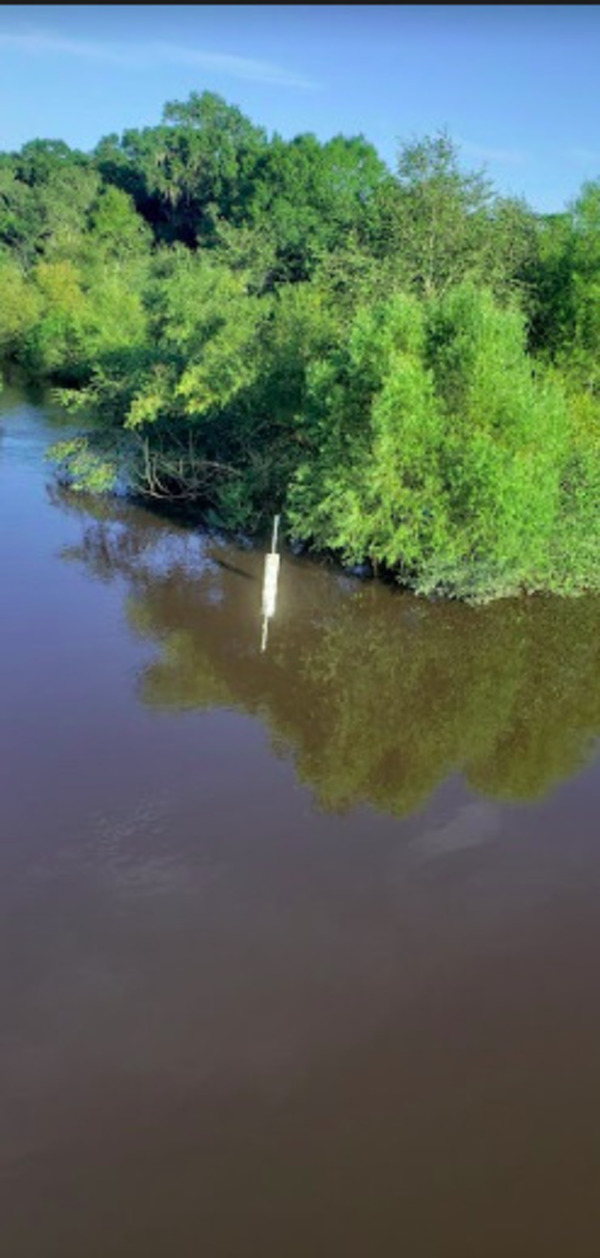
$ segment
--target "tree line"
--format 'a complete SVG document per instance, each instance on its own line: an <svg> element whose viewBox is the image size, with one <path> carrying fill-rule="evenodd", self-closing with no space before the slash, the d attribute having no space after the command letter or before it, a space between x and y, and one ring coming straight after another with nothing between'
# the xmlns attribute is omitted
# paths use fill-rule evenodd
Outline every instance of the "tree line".
<svg viewBox="0 0 600 1258"><path fill-rule="evenodd" d="M166 104L161 124L106 137L88 154L57 141L33 140L16 153L0 153L0 359L54 388L61 401L82 416L82 432L55 451L61 474L76 486L106 491L119 482L150 499L192 504L205 521L237 530L256 531L275 510L282 513L288 537L351 563L367 561L418 592L481 600L522 591L580 592L600 587L600 183L587 182L564 214L538 215L522 200L500 196L482 172L463 170L457 148L445 132L402 145L392 171L363 136L320 141L309 133L288 140L268 133L214 93Z"/></svg>

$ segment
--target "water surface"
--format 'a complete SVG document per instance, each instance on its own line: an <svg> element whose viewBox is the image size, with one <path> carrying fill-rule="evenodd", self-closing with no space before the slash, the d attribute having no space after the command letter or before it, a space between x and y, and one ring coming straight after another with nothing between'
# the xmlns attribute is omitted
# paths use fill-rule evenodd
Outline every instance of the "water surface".
<svg viewBox="0 0 600 1258"><path fill-rule="evenodd" d="M124 503L81 501L54 487L42 451L62 430L53 414L7 390L0 415L0 984L0 1185L3 1252L10 1258L269 1258L595 1258L600 1251L598 1106L600 1102L600 837L600 600L525 599L478 610L427 603L285 553L277 609L264 656L260 651L261 553L228 544Z"/></svg>

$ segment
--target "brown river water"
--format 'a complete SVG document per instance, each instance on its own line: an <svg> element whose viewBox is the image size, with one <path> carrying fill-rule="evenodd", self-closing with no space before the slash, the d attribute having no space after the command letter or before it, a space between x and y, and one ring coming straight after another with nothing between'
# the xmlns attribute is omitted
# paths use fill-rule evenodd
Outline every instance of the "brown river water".
<svg viewBox="0 0 600 1258"><path fill-rule="evenodd" d="M265 653L260 653L262 556L120 501L79 500L56 487L42 452L63 431L50 410L6 389L0 400L0 1241L3 1258L599 1258L600 1235L600 600L522 599L478 609L428 602L283 552L278 604Z"/></svg>

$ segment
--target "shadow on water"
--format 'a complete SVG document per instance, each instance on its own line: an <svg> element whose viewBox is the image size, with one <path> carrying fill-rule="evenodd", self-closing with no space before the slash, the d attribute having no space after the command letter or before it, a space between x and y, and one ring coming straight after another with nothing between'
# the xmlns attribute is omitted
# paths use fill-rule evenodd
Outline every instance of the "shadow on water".
<svg viewBox="0 0 600 1258"><path fill-rule="evenodd" d="M244 569L242 569L238 566L221 558L215 557L214 561L217 566L225 571L252 581L256 581L256 573L251 573Z"/></svg>
<svg viewBox="0 0 600 1258"><path fill-rule="evenodd" d="M61 493L61 508L82 513L83 539L63 556L83 563L98 579L125 581L128 621L137 635L156 646L156 659L144 668L138 683L141 703L162 711L227 708L257 716L268 727L275 752L293 757L299 778L310 785L323 808L341 811L363 802L394 814L406 814L425 802L436 786L453 773L463 773L472 789L490 798L518 801L536 799L589 762L600 726L600 598L506 600L481 608L427 602L372 581L366 584L312 562L285 555L267 655L260 655L260 592L263 552L244 551L242 571L237 550L156 518L150 512L112 503L81 503Z"/></svg>

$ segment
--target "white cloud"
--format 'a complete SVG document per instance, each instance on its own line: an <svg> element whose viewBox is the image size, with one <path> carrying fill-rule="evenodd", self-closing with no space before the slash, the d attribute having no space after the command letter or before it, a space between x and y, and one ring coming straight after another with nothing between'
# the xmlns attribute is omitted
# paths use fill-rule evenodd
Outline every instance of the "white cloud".
<svg viewBox="0 0 600 1258"><path fill-rule="evenodd" d="M226 53L211 52L161 41L151 41L135 44L116 43L72 39L39 30L20 33L0 32L0 49L35 55L65 55L86 60L92 60L133 70L145 70L161 64L187 65L245 80L276 86L314 90L318 84L271 63Z"/></svg>
<svg viewBox="0 0 600 1258"><path fill-rule="evenodd" d="M565 151L565 156L570 159L579 163L583 163L587 165L593 165L600 168L600 151L594 150L582 147L571 147Z"/></svg>
<svg viewBox="0 0 600 1258"><path fill-rule="evenodd" d="M484 161L495 162L510 165L520 165L528 161L528 155L525 151L517 149L507 149L484 146L464 140L459 140L458 142L466 155L475 157Z"/></svg>
<svg viewBox="0 0 600 1258"><path fill-rule="evenodd" d="M410 848L420 859L430 859L447 855L477 847L498 837L501 830L501 815L498 807L485 801L474 801L462 806L451 820L440 826L426 831L410 843Z"/></svg>

